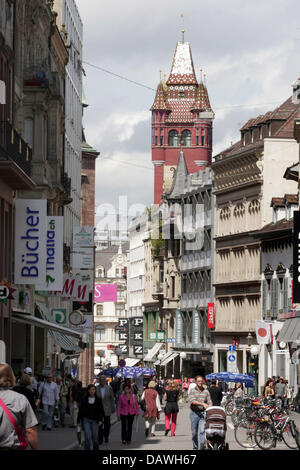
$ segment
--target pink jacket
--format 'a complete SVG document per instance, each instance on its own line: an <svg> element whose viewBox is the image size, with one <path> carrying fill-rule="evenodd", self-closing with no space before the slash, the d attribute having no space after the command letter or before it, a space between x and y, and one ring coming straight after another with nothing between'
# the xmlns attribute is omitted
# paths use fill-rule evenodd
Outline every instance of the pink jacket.
<svg viewBox="0 0 300 470"><path fill-rule="evenodd" d="M136 395L135 395L131 393L130 396L130 405L128 404L128 400L125 394L123 393L122 393L119 398L117 410L117 416L120 417L120 415L129 415L127 414L135 415L139 415L140 413L139 405L137 399Z"/></svg>

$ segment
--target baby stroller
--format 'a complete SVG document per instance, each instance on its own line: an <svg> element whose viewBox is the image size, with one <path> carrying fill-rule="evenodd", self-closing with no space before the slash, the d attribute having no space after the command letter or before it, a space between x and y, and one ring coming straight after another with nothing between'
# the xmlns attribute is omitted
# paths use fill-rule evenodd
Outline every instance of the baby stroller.
<svg viewBox="0 0 300 470"><path fill-rule="evenodd" d="M225 443L227 426L226 425L226 412L222 407L218 406L213 406L208 408L206 412L206 416L205 433L206 437L207 449L212 450L229 450L229 447L227 443Z"/></svg>

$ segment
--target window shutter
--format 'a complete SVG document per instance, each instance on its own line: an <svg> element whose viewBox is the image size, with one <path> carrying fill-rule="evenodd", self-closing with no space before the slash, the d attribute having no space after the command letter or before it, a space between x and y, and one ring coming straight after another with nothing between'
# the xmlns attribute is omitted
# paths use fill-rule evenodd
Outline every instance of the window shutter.
<svg viewBox="0 0 300 470"><path fill-rule="evenodd" d="M266 319L267 302L268 288L267 281L264 279L262 282L262 318L265 319Z"/></svg>
<svg viewBox="0 0 300 470"><path fill-rule="evenodd" d="M272 301L271 310L271 314L273 318L277 318L278 314L278 308L279 290L279 284L278 279L272 279L272 292L271 303Z"/></svg>
<svg viewBox="0 0 300 470"><path fill-rule="evenodd" d="M284 278L284 293L283 310L285 312L287 312L289 308L289 287L290 279L291 278L288 277Z"/></svg>

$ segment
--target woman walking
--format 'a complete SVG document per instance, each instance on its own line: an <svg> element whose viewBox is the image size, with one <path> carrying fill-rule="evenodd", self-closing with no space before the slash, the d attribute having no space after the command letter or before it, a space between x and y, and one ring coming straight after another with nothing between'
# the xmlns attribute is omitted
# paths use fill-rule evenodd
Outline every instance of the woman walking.
<svg viewBox="0 0 300 470"><path fill-rule="evenodd" d="M266 384L265 389L264 396L265 398L269 397L273 398L275 396L274 383L272 379L269 379Z"/></svg>
<svg viewBox="0 0 300 470"><path fill-rule="evenodd" d="M99 426L101 426L103 421L104 413L102 401L96 394L96 388L94 384L88 385L86 394L83 397L79 405L78 419L77 423L82 422L82 426L84 431L85 440L84 445L84 450L91 450L91 441L93 444L93 450L98 450L99 445L98 438L98 434Z"/></svg>
<svg viewBox="0 0 300 470"><path fill-rule="evenodd" d="M7 364L0 364L0 450L6 449L25 450L29 442L31 450L38 450L38 437L36 429L38 422L30 404L26 397L22 394L16 392L11 389L16 383L15 377L12 368Z"/></svg>
<svg viewBox="0 0 300 470"><path fill-rule="evenodd" d="M121 420L121 438L123 444L130 444L132 436L132 428L134 417L139 415L140 412L136 394L132 394L131 385L126 383L124 386L124 390L119 399L118 403L117 412L118 420Z"/></svg>
<svg viewBox="0 0 300 470"><path fill-rule="evenodd" d="M179 389L179 385L174 380L170 380L168 384L167 390L164 396L164 400L166 401L165 412L165 437L171 429L171 436L175 436L175 432L177 419L177 415L179 411L178 402L180 396ZM172 418L172 423L170 428L170 422Z"/></svg>
<svg viewBox="0 0 300 470"><path fill-rule="evenodd" d="M155 428L156 420L160 418L161 406L158 393L155 389L156 385L155 381L151 380L148 385L148 388L144 392L140 400L145 400L146 407L146 411L145 411L143 416L145 419L145 428L146 426L145 433L146 437L148 437L150 428L151 425L151 436L155 436Z"/></svg>

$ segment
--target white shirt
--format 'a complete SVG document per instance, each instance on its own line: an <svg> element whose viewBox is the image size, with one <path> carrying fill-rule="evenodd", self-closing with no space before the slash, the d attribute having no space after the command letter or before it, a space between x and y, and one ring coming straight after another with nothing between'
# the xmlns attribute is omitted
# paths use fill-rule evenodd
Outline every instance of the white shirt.
<svg viewBox="0 0 300 470"><path fill-rule="evenodd" d="M39 389L39 394L40 398L42 395L42 403L46 405L49 405L54 406L57 400L58 402L59 398L59 391L56 383L52 381L51 383L47 383L47 382L42 383Z"/></svg>
<svg viewBox="0 0 300 470"><path fill-rule="evenodd" d="M197 384L194 382L192 384L191 382L188 389L188 393L189 395L191 391L196 388Z"/></svg>

